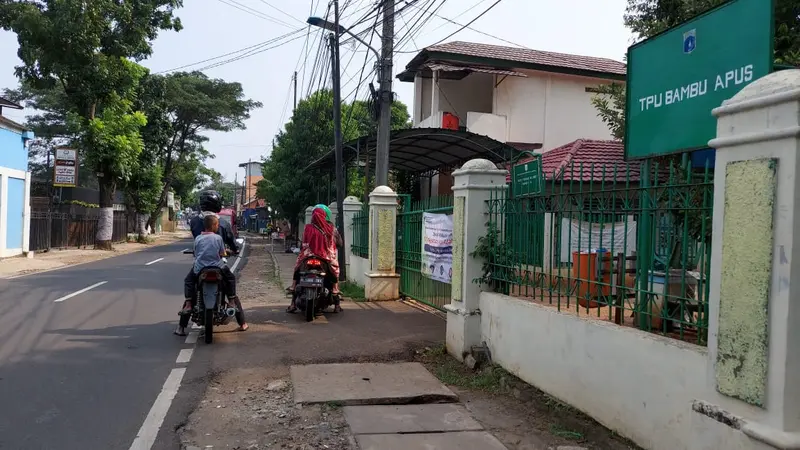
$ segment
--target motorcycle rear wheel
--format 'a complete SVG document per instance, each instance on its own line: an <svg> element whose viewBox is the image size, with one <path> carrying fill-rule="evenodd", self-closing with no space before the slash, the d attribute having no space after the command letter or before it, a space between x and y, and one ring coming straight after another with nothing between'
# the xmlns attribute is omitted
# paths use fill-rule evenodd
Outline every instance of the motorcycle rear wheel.
<svg viewBox="0 0 800 450"><path fill-rule="evenodd" d="M307 322L312 322L315 317L315 296L316 298L315 292L312 291L311 293L306 293L310 296L305 300L305 318Z"/></svg>
<svg viewBox="0 0 800 450"><path fill-rule="evenodd" d="M212 344L213 340L214 311L211 309L205 309L204 312L204 340L206 344Z"/></svg>

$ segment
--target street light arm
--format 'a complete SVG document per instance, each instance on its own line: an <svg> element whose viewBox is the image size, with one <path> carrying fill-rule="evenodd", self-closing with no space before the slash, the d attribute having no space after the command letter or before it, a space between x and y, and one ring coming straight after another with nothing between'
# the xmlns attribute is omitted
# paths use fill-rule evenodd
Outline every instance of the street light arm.
<svg viewBox="0 0 800 450"><path fill-rule="evenodd" d="M380 61L381 57L378 51L370 45L365 41L357 36L357 35L350 31L350 29L342 27L344 32L351 36L354 39L372 51L375 55L377 59L377 61Z"/></svg>
<svg viewBox="0 0 800 450"><path fill-rule="evenodd" d="M357 41L365 46L373 52L378 60L380 60L380 56L379 52L365 41L359 37L349 29L341 25L338 26L338 30L335 24L319 17L309 17L306 22L310 25L334 32L338 32L339 35L344 34L348 34Z"/></svg>

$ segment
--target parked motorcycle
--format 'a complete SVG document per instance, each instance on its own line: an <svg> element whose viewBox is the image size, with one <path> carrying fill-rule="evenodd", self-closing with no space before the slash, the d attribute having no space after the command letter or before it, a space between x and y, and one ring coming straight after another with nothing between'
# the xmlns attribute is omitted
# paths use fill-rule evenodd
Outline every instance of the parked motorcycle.
<svg viewBox="0 0 800 450"><path fill-rule="evenodd" d="M313 321L316 315L334 304L332 293L332 289L331 272L327 262L315 257L309 257L302 261L298 268L299 276L299 280L296 286L295 294L295 304L298 309L303 312L307 322Z"/></svg>
<svg viewBox="0 0 800 450"><path fill-rule="evenodd" d="M213 327L228 324L238 311L235 305L229 304L224 292L222 271L217 267L204 267L198 275L197 298L191 317L191 321L204 329L204 342L210 345L213 341ZM240 247L243 243L243 239L235 240ZM193 250L184 250L185 254L194 254ZM223 262L227 265L227 258L223 258Z"/></svg>

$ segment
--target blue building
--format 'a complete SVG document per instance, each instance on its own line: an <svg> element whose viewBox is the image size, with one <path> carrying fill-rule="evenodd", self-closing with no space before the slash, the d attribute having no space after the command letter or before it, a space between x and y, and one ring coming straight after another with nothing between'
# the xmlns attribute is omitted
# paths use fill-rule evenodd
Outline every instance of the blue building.
<svg viewBox="0 0 800 450"><path fill-rule="evenodd" d="M28 154L26 146L27 141L33 138L33 133L25 130L23 126L3 116L2 112L3 108L22 109L21 106L0 97L0 257L14 256L28 252L30 221L30 174L28 170Z"/></svg>

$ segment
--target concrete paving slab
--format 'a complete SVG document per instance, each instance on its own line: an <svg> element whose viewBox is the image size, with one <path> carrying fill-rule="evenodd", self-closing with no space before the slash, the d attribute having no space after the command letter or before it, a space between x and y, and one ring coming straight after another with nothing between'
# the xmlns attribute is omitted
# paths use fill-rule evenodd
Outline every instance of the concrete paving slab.
<svg viewBox="0 0 800 450"><path fill-rule="evenodd" d="M334 402L344 406L361 405L377 405L423 403L435 403L456 402L459 398L438 380L419 363L366 363L362 364L338 364L294 365L290 370L295 402L307 404Z"/></svg>
<svg viewBox="0 0 800 450"><path fill-rule="evenodd" d="M469 432L441 433L365 435L356 436L360 450L427 450L431 449L442 450L508 450L502 443L489 433L473 431Z"/></svg>
<svg viewBox="0 0 800 450"><path fill-rule="evenodd" d="M355 434L427 433L435 432L476 431L484 430L482 426L474 419L462 405L454 404L428 404L424 405L390 405L368 406L349 406L344 408L345 417L351 430Z"/></svg>

